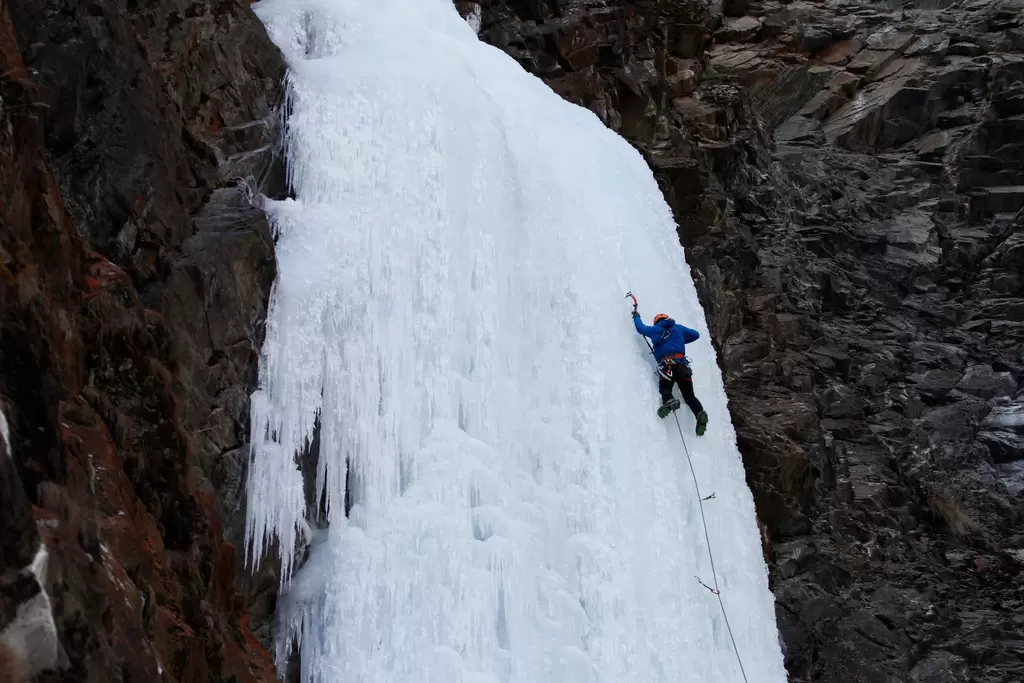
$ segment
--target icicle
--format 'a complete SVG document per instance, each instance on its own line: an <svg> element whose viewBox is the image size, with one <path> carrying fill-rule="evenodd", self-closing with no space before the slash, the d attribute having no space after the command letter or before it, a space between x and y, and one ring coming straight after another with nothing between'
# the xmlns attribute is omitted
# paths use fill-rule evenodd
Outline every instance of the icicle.
<svg viewBox="0 0 1024 683"><path fill-rule="evenodd" d="M295 199L267 204L277 238L278 275L269 312L258 389L253 398L247 541L252 562L277 543L289 577L308 514L298 462L319 430L315 480L331 529L314 535L308 562L285 587L280 604L279 661L300 637L303 681L341 683L736 681L740 676L716 598L691 578L709 574L699 511L676 431L656 417L657 396L649 355L621 303L627 283L649 305L702 332L691 348L695 387L711 418L707 434L691 446L696 477L717 496L709 527L721 589L745 661L767 683L785 682L757 526L706 325L667 205L641 156L587 110L566 103L506 55L480 42L449 0L264 0L255 7L290 64L286 147Z"/></svg>

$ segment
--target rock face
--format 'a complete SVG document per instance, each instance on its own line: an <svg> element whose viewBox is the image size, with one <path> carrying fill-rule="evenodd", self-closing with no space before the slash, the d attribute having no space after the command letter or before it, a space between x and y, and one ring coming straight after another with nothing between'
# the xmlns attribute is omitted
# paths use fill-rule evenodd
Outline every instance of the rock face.
<svg viewBox="0 0 1024 683"><path fill-rule="evenodd" d="M1024 537L1020 532L1024 461L1024 4L1019 1L874 3L864 1L703 3L692 0L573 2L566 0L456 2L484 39L510 54L565 98L587 107L645 154L674 211L718 352L751 488L767 535L777 613L791 681L1016 681L1024 677L1024 650L1020 639Z"/></svg>
<svg viewBox="0 0 1024 683"><path fill-rule="evenodd" d="M788 668L793 681L1010 681L1022 678L1021 616L1024 534L1020 533L1024 451L1024 5L1018 0L890 3L660 0L459 0L456 4L484 39L506 51L565 98L587 107L644 153L674 212L712 329L766 543ZM0 667L13 680L271 681L275 676L265 649L275 597L272 566L252 581L238 582L248 394L274 265L266 221L235 181L274 197L284 192L280 161L273 152L283 63L245 2L192 0L11 1L0 7L0 398L5 438L0 439Z"/></svg>
<svg viewBox="0 0 1024 683"><path fill-rule="evenodd" d="M267 596L256 581L239 584L241 500L249 390L254 374L262 319L274 273L273 245L265 217L246 200L253 189L277 196L284 190L275 144L283 63L259 22L244 2L95 0L72 4L13 0L0 8L0 408L6 417L0 460L0 680L268 682L276 678L271 660L253 632L267 632Z"/></svg>

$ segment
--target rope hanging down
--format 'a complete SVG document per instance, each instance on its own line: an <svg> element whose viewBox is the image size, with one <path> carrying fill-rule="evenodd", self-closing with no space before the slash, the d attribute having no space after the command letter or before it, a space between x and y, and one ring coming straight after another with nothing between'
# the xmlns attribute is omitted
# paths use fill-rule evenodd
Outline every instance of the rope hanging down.
<svg viewBox="0 0 1024 683"><path fill-rule="evenodd" d="M702 498L686 439L682 431L678 413L673 413L680 437L682 441L693 483L697 496L708 553L712 571L714 586L713 588L704 583L699 577L695 577L698 582L717 597L744 682L748 683L748 681L742 661L722 598L717 578L717 573L712 552L703 504L704 500L714 499L715 493L710 494L707 498ZM639 307L636 297L629 291L625 298L632 298L635 311ZM650 341L644 338L653 356L654 354L653 347Z"/></svg>
<svg viewBox="0 0 1024 683"><path fill-rule="evenodd" d="M703 503L691 459L686 440L682 432L678 414L674 414L675 420L683 444L698 500L706 542L708 553L713 575L714 589L712 589L698 579L708 589L717 597L744 682L748 681L738 649L728 616L723 603L717 579L717 572L715 568L704 511Z"/></svg>

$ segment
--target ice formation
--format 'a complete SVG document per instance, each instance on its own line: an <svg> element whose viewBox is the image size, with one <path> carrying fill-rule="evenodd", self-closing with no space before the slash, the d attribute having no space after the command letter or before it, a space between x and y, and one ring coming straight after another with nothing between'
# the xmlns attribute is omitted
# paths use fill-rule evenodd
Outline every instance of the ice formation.
<svg viewBox="0 0 1024 683"><path fill-rule="evenodd" d="M301 638L302 680L314 683L554 683L726 682L742 680L716 597L696 580L712 581L698 504L674 420L660 421L652 358L630 321L626 289L638 294L646 320L661 310L703 333L691 348L696 388L710 415L709 433L697 440L691 414L678 412L705 495L710 535L724 600L750 682L785 682L758 529L707 328L669 209L641 156L588 111L565 102L506 55L482 43L448 0L265 0L254 6L290 66L286 145L295 199L270 204L279 264L253 407L248 532L255 560L275 538L290 549L306 527L303 482L294 455L307 447L320 421L317 487L329 512L330 530L314 532L309 560L289 583L280 603L279 659L293 636ZM294 559L284 553L286 578Z"/></svg>
<svg viewBox="0 0 1024 683"><path fill-rule="evenodd" d="M45 670L67 666L66 655L61 648L53 615L52 603L45 589L47 569L49 561L48 552L44 543L39 544L33 562L24 569L30 572L38 585L38 591L16 606L15 612L0 632L0 665L7 667L2 673L15 676L3 680L32 680L36 674Z"/></svg>
<svg viewBox="0 0 1024 683"><path fill-rule="evenodd" d="M13 458L10 440L9 428L5 413L3 411L0 407L0 436L6 449L8 456Z"/></svg>

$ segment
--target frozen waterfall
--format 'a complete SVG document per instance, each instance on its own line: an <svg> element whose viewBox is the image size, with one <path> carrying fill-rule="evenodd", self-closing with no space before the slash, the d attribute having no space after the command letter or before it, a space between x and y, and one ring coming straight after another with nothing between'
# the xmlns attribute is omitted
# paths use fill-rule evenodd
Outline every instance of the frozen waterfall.
<svg viewBox="0 0 1024 683"><path fill-rule="evenodd" d="M254 6L290 64L287 151L295 198L268 207L278 236L278 273L269 314L258 389L253 398L248 533L255 560L275 538L290 549L300 534L314 539L309 560L288 582L280 603L279 660L293 637L301 637L302 680L314 683L727 683L742 680L717 600L697 579L712 583L699 507L674 420L660 420L652 357L630 321L627 288L638 294L647 323L660 310L703 333L691 348L697 392L710 414L709 431L699 440L685 406L679 413L703 492L717 494L705 505L722 595L750 681L782 683L785 678L754 512L706 325L669 211L642 157L587 110L566 103L503 53L482 43L448 0L266 0ZM297 454L310 443L319 419L317 486L329 513L330 531L309 533Z"/></svg>

